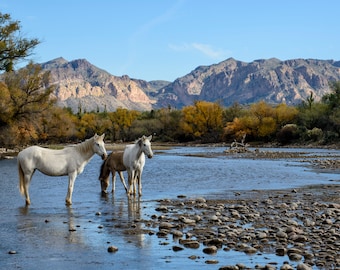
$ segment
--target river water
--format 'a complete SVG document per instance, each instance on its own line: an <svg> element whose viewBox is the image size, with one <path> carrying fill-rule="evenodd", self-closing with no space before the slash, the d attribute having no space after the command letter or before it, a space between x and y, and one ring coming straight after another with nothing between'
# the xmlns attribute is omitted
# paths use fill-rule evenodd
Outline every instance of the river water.
<svg viewBox="0 0 340 270"><path fill-rule="evenodd" d="M214 256L204 254L198 250L187 249L176 253L171 250L171 245L164 244L156 235L125 235L123 230L139 219L150 219L151 215L155 214L156 200L167 198L174 199L181 194L190 197L223 198L244 190L290 189L307 185L340 183L340 176L337 171L324 173L314 170L307 163L292 159L265 160L261 159L234 158L223 154L224 147L176 147L169 150L155 151L153 159L147 159L143 174L143 195L141 199L129 200L117 176L116 191L115 195L101 196L98 177L101 159L95 155L83 172L76 180L73 196L73 205L67 208L64 203L67 190L67 177L48 177L36 171L30 185L31 206L26 209L24 198L19 195L16 158L0 161L0 209L1 213L0 228L0 269L165 269L199 268L206 269L217 269L222 266L241 262L250 267L260 264L264 265L271 261L288 260L284 257L279 259L274 255L266 254L249 256L238 252L220 252ZM267 149L271 151L297 151L306 152L306 156L315 154L330 155L340 157L340 151L316 149ZM111 245L117 246L119 250L115 253L108 253L107 248ZM206 259L218 260L219 264L215 265L205 264ZM187 259L192 255L198 255L196 260Z"/></svg>

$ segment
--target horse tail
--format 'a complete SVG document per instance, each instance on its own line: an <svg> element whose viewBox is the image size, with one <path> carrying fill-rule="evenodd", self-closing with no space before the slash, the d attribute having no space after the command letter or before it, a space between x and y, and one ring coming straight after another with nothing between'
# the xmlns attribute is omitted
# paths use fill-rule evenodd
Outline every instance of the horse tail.
<svg viewBox="0 0 340 270"><path fill-rule="evenodd" d="M21 166L20 160L18 158L18 167L19 183L19 190L22 195L26 194L25 193L25 186L24 173Z"/></svg>

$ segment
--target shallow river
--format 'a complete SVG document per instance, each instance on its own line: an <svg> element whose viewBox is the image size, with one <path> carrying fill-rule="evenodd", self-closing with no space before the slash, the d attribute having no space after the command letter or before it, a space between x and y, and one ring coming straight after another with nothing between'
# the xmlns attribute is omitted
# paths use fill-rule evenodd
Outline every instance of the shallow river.
<svg viewBox="0 0 340 270"><path fill-rule="evenodd" d="M340 175L335 172L321 173L311 168L308 163L297 160L258 160L228 157L223 154L225 148L217 147L178 147L163 151L155 151L154 158L146 160L143 175L143 195L141 199L128 200L118 176L115 195L101 196L98 177L101 160L98 156L94 157L78 177L75 184L72 207L66 207L64 203L67 190L67 177L48 177L38 172L34 174L30 187L31 203L29 208L24 207L24 199L19 195L16 159L0 161L0 209L1 213L0 228L0 269L182 269L217 269L222 266L235 264L241 262L249 267L254 267L258 264L264 265L272 261L285 261L286 257L279 258L270 254L257 254L249 256L239 252L220 252L216 255L207 255L198 250L186 249L180 252L172 252L172 239L168 239L169 245L155 235L125 235L122 229L138 219L148 219L155 213L156 200L167 198L174 199L180 194L188 197L225 198L243 190L252 190L289 189L306 185L339 183ZM340 156L340 151L322 150L281 149L278 151L299 151ZM117 246L119 250L115 253L108 253L107 248L111 245ZM204 262L209 259L218 260L218 264L211 265ZM192 255L198 255L196 260L187 259ZM15 250L14 254L8 253Z"/></svg>

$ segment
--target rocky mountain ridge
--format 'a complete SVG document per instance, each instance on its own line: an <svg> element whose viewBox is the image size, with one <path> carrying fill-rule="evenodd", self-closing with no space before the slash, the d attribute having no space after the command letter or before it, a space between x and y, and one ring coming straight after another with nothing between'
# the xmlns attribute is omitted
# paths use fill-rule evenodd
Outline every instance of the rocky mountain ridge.
<svg viewBox="0 0 340 270"><path fill-rule="evenodd" d="M226 106L230 105L236 102L243 104L253 103L262 100L272 104L285 103L290 105L297 104L306 99L312 92L316 100L319 100L325 93L329 92L329 81L340 81L340 61L307 59L296 59L283 61L274 58L265 60L256 60L250 63L243 62L230 58L218 64L198 67L193 71L181 78L166 86L158 93L157 100L157 106L164 106L168 104L179 107L191 104L196 100L217 101Z"/></svg>
<svg viewBox="0 0 340 270"><path fill-rule="evenodd" d="M110 74L104 70L96 67L84 59L74 60L70 62L62 58L58 58L42 64L42 69L51 71L51 83L57 86L54 94L58 101L57 104L63 107L70 107L73 111L77 111L80 105L86 111L98 110L101 111L105 110L109 111L113 111L119 107L138 110L151 110L156 101L148 96L148 92L155 91L154 85L161 87L168 83L166 82L153 82L149 83L145 81L132 79L127 76L118 77Z"/></svg>
<svg viewBox="0 0 340 270"><path fill-rule="evenodd" d="M217 64L206 66L200 66L186 75L177 79L173 82L161 81L153 81L149 82L139 79L133 79L126 75L120 77L112 75L104 70L96 67L84 59L69 61L62 58L58 58L42 64L42 69L51 71L51 82L56 85L55 95L58 101L59 106L67 106L76 111L80 106L87 111L98 110L113 111L119 107L138 110L142 111L171 106L177 108L193 104L197 100L204 100L214 102L219 102L223 105L228 106L234 103L247 104L263 100L269 103L278 104L278 103L297 104L306 99L312 92L317 101L326 93L329 92L329 81L340 81L340 61L309 59L295 59L283 61L275 58L256 60L249 63L240 61L230 58Z"/></svg>

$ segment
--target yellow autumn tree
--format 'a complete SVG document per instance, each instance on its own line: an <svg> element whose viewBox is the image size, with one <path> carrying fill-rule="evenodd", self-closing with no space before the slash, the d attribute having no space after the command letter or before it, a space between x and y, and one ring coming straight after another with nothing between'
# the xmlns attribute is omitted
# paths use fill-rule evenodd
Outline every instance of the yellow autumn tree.
<svg viewBox="0 0 340 270"><path fill-rule="evenodd" d="M261 139L269 137L276 133L277 128L276 115L274 107L269 105L263 101L261 101L251 105L248 111L245 112L244 116L237 118L235 118L232 122L228 122L224 130L224 135L227 137L232 137L236 139L240 139L244 134L251 135L252 137Z"/></svg>
<svg viewBox="0 0 340 270"><path fill-rule="evenodd" d="M128 133L130 128L131 128L132 124L138 117L141 113L137 111L133 110L129 110L124 108L117 108L116 112L112 112L108 113L109 118L111 121L111 129L110 127L112 139L113 141L117 140L121 140L125 141L125 140L129 139Z"/></svg>
<svg viewBox="0 0 340 270"><path fill-rule="evenodd" d="M182 109L182 118L180 123L180 127L182 131L188 138L208 140L214 141L218 140L221 135L221 131L223 130L223 110L221 106L217 103L208 102L204 101L197 101L191 106L187 106Z"/></svg>
<svg viewBox="0 0 340 270"><path fill-rule="evenodd" d="M43 113L41 120L41 127L39 131L39 139L43 141L58 142L64 142L70 140L76 136L76 124L78 119L76 115L74 115L70 109L62 108L55 106L48 111Z"/></svg>
<svg viewBox="0 0 340 270"><path fill-rule="evenodd" d="M259 124L259 119L249 114L246 115L241 117L236 117L232 122L228 122L225 127L224 130L224 136L227 138L232 138L238 140L240 140L245 134L255 136L257 133L257 128Z"/></svg>
<svg viewBox="0 0 340 270"><path fill-rule="evenodd" d="M287 106L287 105L283 103L278 105L277 106L275 109L275 113L277 124L282 127L284 125L293 123L295 121L298 114L298 112L297 108L291 106Z"/></svg>

